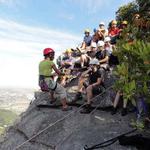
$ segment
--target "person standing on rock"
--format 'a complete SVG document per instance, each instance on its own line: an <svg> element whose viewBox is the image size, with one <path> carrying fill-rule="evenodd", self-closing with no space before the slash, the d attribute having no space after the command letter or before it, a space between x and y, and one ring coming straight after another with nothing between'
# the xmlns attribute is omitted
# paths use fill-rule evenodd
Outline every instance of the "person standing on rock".
<svg viewBox="0 0 150 150"><path fill-rule="evenodd" d="M67 96L65 88L58 83L53 80L53 76L52 71L54 70L58 75L62 75L62 74L57 68L53 61L54 59L55 52L54 51L52 48L46 48L43 50L44 60L39 63L39 85L42 91L51 92L51 96L52 100L50 101L54 101L53 97L53 93L55 93L57 97L61 100L62 106L62 110L65 111L71 110L72 108L67 105L67 98L66 98Z"/></svg>

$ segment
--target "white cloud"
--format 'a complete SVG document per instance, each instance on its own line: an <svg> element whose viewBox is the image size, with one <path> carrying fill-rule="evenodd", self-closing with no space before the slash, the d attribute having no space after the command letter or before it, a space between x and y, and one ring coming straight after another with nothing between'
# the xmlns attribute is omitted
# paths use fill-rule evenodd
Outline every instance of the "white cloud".
<svg viewBox="0 0 150 150"><path fill-rule="evenodd" d="M19 0L0 0L0 4L2 4L6 5L10 7L15 7L21 4Z"/></svg>
<svg viewBox="0 0 150 150"><path fill-rule="evenodd" d="M38 79L38 64L39 62L42 58L42 50L46 47L50 47L55 48L56 52L57 57L64 49L77 45L81 40L81 38L77 36L47 28L42 28L20 24L16 22L9 20L0 19L0 65L1 71L0 82L0 86L11 86L32 87L36 87Z"/></svg>
<svg viewBox="0 0 150 150"><path fill-rule="evenodd" d="M91 14L96 13L99 9L103 9L107 6L109 6L113 4L111 2L114 0L68 0L69 2L78 4L79 5L81 9L83 9L87 11L87 13Z"/></svg>
<svg viewBox="0 0 150 150"><path fill-rule="evenodd" d="M87 11L88 14L93 14L99 12L97 11L101 9L103 10L107 13L109 13L109 9L113 9L110 7L112 7L114 0L67 0L69 2L72 3L79 5L80 8L86 11ZM121 1L122 5L124 4L128 4L126 3L130 2L134 0L122 0L117 2L120 3ZM67 1L65 0L63 0L65 1Z"/></svg>

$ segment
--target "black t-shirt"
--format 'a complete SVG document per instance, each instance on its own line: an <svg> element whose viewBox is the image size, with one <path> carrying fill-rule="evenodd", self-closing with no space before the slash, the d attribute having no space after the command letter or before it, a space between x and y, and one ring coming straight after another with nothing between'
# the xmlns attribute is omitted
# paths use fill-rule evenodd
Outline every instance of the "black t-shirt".
<svg viewBox="0 0 150 150"><path fill-rule="evenodd" d="M107 56L109 57L109 53L108 50L104 50L102 51L97 51L97 53L95 55L98 60L102 60L103 59ZM106 63L108 63L107 61Z"/></svg>
<svg viewBox="0 0 150 150"><path fill-rule="evenodd" d="M98 78L101 78L101 74L100 70L95 71L97 72L92 72L92 70L89 74L89 83L91 84L96 83Z"/></svg>

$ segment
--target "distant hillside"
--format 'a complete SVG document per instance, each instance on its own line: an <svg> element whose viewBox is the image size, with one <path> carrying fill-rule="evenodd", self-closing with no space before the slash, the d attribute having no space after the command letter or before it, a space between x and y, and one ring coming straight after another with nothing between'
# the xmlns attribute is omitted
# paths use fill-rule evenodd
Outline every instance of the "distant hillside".
<svg viewBox="0 0 150 150"><path fill-rule="evenodd" d="M34 91L33 89L29 89L9 88L0 88L0 121L0 134L4 132L5 128L12 124L19 116L22 112L26 111L26 110L28 107L31 100L33 99Z"/></svg>
<svg viewBox="0 0 150 150"><path fill-rule="evenodd" d="M19 114L27 109L28 106L30 102L33 98L34 94L34 90L33 89L29 89L13 88L0 88L0 109L3 109L10 110L18 114Z"/></svg>

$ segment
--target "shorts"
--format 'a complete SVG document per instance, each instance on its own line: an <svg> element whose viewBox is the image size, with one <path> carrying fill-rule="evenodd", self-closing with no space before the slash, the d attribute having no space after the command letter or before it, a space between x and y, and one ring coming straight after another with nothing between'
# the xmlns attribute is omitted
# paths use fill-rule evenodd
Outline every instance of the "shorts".
<svg viewBox="0 0 150 150"><path fill-rule="evenodd" d="M109 65L106 63L102 63L104 64L100 64L100 67L106 69L104 70L109 70Z"/></svg>
<svg viewBox="0 0 150 150"><path fill-rule="evenodd" d="M101 93L103 92L101 91L103 91L101 86L93 86L92 91L93 95L97 95Z"/></svg>
<svg viewBox="0 0 150 150"><path fill-rule="evenodd" d="M66 89L61 85L55 81L50 78L45 79L46 82L51 92L52 90L54 92L56 97L61 100L62 99L66 98L67 96Z"/></svg>

